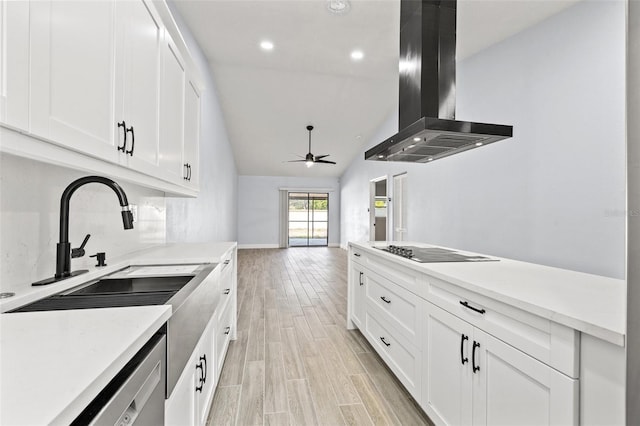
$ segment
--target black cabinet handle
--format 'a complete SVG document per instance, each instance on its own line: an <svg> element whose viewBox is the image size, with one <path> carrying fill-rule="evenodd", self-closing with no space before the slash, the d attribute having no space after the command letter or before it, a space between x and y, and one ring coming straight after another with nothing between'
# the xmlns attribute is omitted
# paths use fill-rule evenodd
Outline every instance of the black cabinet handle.
<svg viewBox="0 0 640 426"><path fill-rule="evenodd" d="M363 282L363 272L360 272L359 275L359 283L361 287L364 283Z"/></svg>
<svg viewBox="0 0 640 426"><path fill-rule="evenodd" d="M204 375L203 379L203 383L206 383L207 375L207 361L206 354L202 354L204 355L200 357L200 361L204 361L204 366L203 371Z"/></svg>
<svg viewBox="0 0 640 426"><path fill-rule="evenodd" d="M224 290L223 293L223 294L228 295L230 293L230 289L228 288Z"/></svg>
<svg viewBox="0 0 640 426"><path fill-rule="evenodd" d="M480 370L480 367L476 365L476 360L475 356L476 352L476 348L480 348L480 344L475 341L473 342L472 359L472 363L473 373L475 373Z"/></svg>
<svg viewBox="0 0 640 426"><path fill-rule="evenodd" d="M385 302L385 303L390 304L391 302L392 301L387 299L383 296L379 298Z"/></svg>
<svg viewBox="0 0 640 426"><path fill-rule="evenodd" d="M125 152L125 153L131 155L129 156L133 156L134 151L135 147L135 137L134 130L133 126L132 126L125 130L125 138L126 136L126 132L131 132L131 139L132 137L131 145L131 149L126 151ZM126 143L125 141L125 145L126 147Z"/></svg>
<svg viewBox="0 0 640 426"><path fill-rule="evenodd" d="M117 123L117 127L119 128L122 127L123 129L124 138L123 145L121 146L117 146L117 150L120 151L125 152L127 143L127 135L126 124L124 120L122 122Z"/></svg>
<svg viewBox="0 0 640 426"><path fill-rule="evenodd" d="M191 181L192 175L192 166L193 165L189 164L189 181Z"/></svg>
<svg viewBox="0 0 640 426"><path fill-rule="evenodd" d="M187 181L191 181L191 177L192 175L191 170L191 166L188 162L186 165L187 169L187 175L186 179Z"/></svg>
<svg viewBox="0 0 640 426"><path fill-rule="evenodd" d="M384 337L380 337L380 339L387 347L391 345L391 343L387 343Z"/></svg>
<svg viewBox="0 0 640 426"><path fill-rule="evenodd" d="M469 302L464 301L460 301L460 304L466 308L467 308L476 312L482 314L486 313L485 309L479 309L472 306L467 303Z"/></svg>
<svg viewBox="0 0 640 426"><path fill-rule="evenodd" d="M460 351L461 361L462 365L463 365L468 362L468 358L464 357L464 343L467 339L468 341L468 336L462 334L461 337Z"/></svg>
<svg viewBox="0 0 640 426"><path fill-rule="evenodd" d="M188 164L186 163L184 164L183 165L183 180L187 180L188 174Z"/></svg>
<svg viewBox="0 0 640 426"><path fill-rule="evenodd" d="M354 253L354 256L358 257L362 256L358 253Z"/></svg>
<svg viewBox="0 0 640 426"><path fill-rule="evenodd" d="M203 366L201 361L200 363L196 365L196 370L198 369L202 370L200 372L200 376L199 380L200 384L199 386L196 386L195 390L198 392L202 392L204 380L203 371Z"/></svg>
<svg viewBox="0 0 640 426"><path fill-rule="evenodd" d="M226 327L225 330L224 334L227 335L230 333L230 327Z"/></svg>

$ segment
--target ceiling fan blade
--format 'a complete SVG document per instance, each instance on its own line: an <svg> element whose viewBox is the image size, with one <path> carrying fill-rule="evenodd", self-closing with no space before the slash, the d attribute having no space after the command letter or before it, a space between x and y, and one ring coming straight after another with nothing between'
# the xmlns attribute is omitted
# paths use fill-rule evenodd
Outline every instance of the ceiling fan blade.
<svg viewBox="0 0 640 426"><path fill-rule="evenodd" d="M304 159L300 159L302 160L290 160L285 162L306 162L306 160Z"/></svg>
<svg viewBox="0 0 640 426"><path fill-rule="evenodd" d="M323 160L316 160L318 159L314 160L314 163L320 163L331 164L335 164L337 163L333 161Z"/></svg>
<svg viewBox="0 0 640 426"><path fill-rule="evenodd" d="M331 155L329 154L326 155L314 156L315 159L318 160L322 159Z"/></svg>

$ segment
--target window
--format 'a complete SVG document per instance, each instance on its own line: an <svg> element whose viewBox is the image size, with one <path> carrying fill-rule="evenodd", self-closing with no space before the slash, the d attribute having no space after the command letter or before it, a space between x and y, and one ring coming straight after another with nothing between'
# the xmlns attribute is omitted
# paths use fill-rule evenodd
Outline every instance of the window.
<svg viewBox="0 0 640 426"><path fill-rule="evenodd" d="M290 247L301 246L328 246L328 193L312 193L290 192L288 198L288 242Z"/></svg>

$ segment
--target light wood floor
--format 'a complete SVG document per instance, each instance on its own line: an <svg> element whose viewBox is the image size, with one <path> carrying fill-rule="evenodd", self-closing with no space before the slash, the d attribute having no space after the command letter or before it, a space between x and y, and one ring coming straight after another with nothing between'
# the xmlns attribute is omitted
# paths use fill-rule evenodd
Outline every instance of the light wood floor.
<svg viewBox="0 0 640 426"><path fill-rule="evenodd" d="M430 424L428 419L358 331L347 331L346 326L347 284L347 254L341 248L312 248L238 250L238 338L230 345L208 421L210 425L398 425L421 425Z"/></svg>

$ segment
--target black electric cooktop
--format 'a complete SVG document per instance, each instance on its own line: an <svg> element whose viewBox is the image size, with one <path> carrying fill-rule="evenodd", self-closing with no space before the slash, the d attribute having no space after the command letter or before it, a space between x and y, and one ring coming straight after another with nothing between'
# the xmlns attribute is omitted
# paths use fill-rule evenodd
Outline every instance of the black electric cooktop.
<svg viewBox="0 0 640 426"><path fill-rule="evenodd" d="M391 245L384 247L375 247L381 250L400 256L419 263L459 262L474 262L497 261L499 260L483 256L470 256L459 253L455 251L441 248L427 248L412 246L404 246Z"/></svg>

